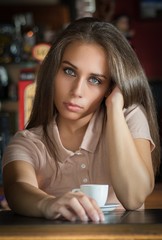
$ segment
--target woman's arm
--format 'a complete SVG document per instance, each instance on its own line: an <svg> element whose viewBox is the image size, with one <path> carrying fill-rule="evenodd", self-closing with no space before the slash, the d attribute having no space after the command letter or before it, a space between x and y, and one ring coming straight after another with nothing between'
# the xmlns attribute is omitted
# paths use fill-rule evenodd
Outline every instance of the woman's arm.
<svg viewBox="0 0 162 240"><path fill-rule="evenodd" d="M17 213L28 216L40 217L44 217L48 219L55 219L62 216L71 221L75 221L77 219L84 221L90 219L93 221L103 221L104 217L102 212L98 206L95 201L89 198L82 193L75 193L69 192L59 198L49 195L40 189L39 188L36 176L35 171L32 165L26 162L20 160L9 163L5 166L3 171L4 183L4 189L5 195L10 207Z"/></svg>
<svg viewBox="0 0 162 240"><path fill-rule="evenodd" d="M3 172L4 186L4 190L6 198L10 207L16 212L24 215L33 216L41 216L41 213L37 203L43 199L47 197L47 194L39 189L38 190L38 185L34 169L32 165L23 161L13 161L5 166Z"/></svg>
<svg viewBox="0 0 162 240"><path fill-rule="evenodd" d="M151 157L150 141L143 139L138 139L134 140L132 137L126 122L123 112L123 105L124 107L123 97L119 89L116 87L106 100L107 112L108 116L107 127L107 139L108 143L109 163L109 172L114 190L119 200L123 205L127 209L133 210L139 208L144 202L146 198L151 192L154 186L154 176Z"/></svg>

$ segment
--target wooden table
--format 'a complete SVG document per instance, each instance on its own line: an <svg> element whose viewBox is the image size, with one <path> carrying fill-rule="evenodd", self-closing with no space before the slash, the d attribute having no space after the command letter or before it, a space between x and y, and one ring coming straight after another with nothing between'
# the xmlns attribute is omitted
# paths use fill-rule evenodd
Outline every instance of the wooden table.
<svg viewBox="0 0 162 240"><path fill-rule="evenodd" d="M94 240L98 239L103 240L109 239L122 240L129 240L127 239L135 240L142 239L156 240L162 239L162 209L145 209L147 210L135 211L123 211L117 210L106 213L105 216L106 219L104 223L95 224L91 222L87 223L77 222L73 223L63 220L52 221L41 218L37 218L25 217L14 214L12 211L0 211L0 240L41 240L39 239L48 240Z"/></svg>

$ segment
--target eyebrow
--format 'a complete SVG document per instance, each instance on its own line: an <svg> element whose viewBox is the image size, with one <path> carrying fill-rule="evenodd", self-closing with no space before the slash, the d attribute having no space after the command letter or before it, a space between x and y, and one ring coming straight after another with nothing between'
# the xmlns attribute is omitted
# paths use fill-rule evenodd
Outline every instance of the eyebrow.
<svg viewBox="0 0 162 240"><path fill-rule="evenodd" d="M105 75L97 73L92 73L90 74L97 77L101 77L107 80L108 79ZM77 67L68 61L65 60L61 63L66 64L67 64L71 66L76 69L79 69Z"/></svg>

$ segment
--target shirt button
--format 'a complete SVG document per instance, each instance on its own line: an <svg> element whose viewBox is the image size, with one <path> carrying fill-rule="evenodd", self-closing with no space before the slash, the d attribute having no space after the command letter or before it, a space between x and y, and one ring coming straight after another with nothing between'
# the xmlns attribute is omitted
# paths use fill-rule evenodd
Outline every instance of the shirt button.
<svg viewBox="0 0 162 240"><path fill-rule="evenodd" d="M75 154L77 155L81 155L83 154L79 151L76 151Z"/></svg>
<svg viewBox="0 0 162 240"><path fill-rule="evenodd" d="M83 180L83 183L87 183L88 181L87 177L86 179L85 177Z"/></svg>
<svg viewBox="0 0 162 240"><path fill-rule="evenodd" d="M85 164L81 164L81 168L83 169L87 167L86 166Z"/></svg>

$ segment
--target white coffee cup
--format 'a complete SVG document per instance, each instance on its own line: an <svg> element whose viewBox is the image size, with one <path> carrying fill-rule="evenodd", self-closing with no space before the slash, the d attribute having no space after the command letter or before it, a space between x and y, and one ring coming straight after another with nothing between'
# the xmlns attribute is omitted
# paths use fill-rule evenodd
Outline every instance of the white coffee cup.
<svg viewBox="0 0 162 240"><path fill-rule="evenodd" d="M81 187L78 189L74 189L71 191L75 192L80 191L84 193L88 196L92 198L96 201L99 206L99 207L103 207L105 204L107 200L108 195L109 185L97 184L84 184L79 186Z"/></svg>

